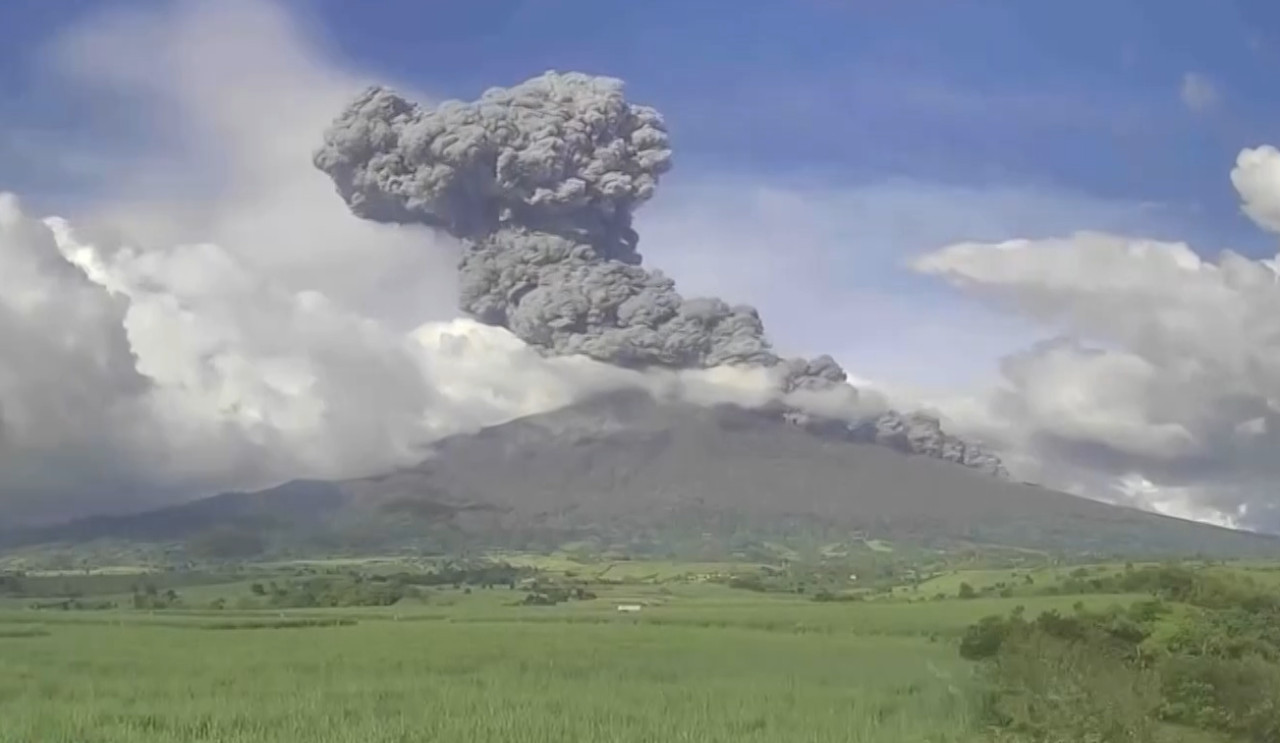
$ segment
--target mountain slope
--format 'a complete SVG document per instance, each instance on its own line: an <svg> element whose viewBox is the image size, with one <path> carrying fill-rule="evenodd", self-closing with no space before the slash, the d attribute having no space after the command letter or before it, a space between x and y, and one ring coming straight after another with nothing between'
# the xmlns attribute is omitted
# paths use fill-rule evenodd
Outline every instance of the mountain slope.
<svg viewBox="0 0 1280 743"><path fill-rule="evenodd" d="M735 408L656 402L642 393L613 393L581 404L441 441L421 465L382 475L334 483L298 482L260 493L231 494L135 516L87 520L25 536L23 542L110 537L147 540L182 539L217 526L250 529L330 547L374 549L419 542L424 536L472 546L549 547L572 539L595 538L610 544L687 545L698 540L801 539L848 540L853 534L917 544L977 543L1053 551L1128 554L1280 555L1280 540L1113 506L988 475L962 465L806 430L770 414Z"/></svg>

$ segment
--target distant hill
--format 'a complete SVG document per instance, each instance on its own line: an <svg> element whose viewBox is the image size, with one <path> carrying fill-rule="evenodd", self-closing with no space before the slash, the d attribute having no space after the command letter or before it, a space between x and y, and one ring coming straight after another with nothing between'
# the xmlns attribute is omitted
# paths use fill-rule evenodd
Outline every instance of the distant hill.
<svg viewBox="0 0 1280 743"><path fill-rule="evenodd" d="M742 549L757 543L834 542L868 539L940 548L981 545L1052 552L1131 555L1280 556L1280 539L1202 524L1111 505L1000 478L958 464L804 429L774 415L730 406L708 407L655 401L641 392L623 392L441 441L421 465L373 477L337 482L298 481L257 493L231 493L135 515L94 518L8 535L8 546L112 539L145 542L197 542L209 549L254 550L256 545L300 551L372 552L414 546L448 550L462 547L553 548L573 540L670 554Z"/></svg>

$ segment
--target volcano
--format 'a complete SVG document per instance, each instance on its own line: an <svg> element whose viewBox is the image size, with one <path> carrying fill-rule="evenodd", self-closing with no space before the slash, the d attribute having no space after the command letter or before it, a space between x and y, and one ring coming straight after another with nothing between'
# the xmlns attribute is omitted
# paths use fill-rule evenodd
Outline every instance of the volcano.
<svg viewBox="0 0 1280 743"><path fill-rule="evenodd" d="M612 392L572 406L441 440L419 465L374 476L334 482L298 481L254 493L228 493L181 505L131 515L92 518L9 536L10 544L118 539L155 543L188 541L221 529L252 533L268 545L289 545L292 550L374 552L428 545L436 549L553 549L570 542L593 541L604 546L676 554L739 550L762 544L857 542L874 539L937 549L988 547L1065 554L1240 557L1280 555L1280 539L1121 507L998 477L963 464L794 423L774 413L725 405L712 407L656 400L642 391Z"/></svg>

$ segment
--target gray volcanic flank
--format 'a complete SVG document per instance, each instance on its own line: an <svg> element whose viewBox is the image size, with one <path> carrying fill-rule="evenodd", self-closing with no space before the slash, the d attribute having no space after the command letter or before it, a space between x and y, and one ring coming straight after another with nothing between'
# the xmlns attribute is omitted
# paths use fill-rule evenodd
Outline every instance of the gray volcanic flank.
<svg viewBox="0 0 1280 743"><path fill-rule="evenodd" d="M840 541L863 536L924 545L980 544L1070 553L1242 556L1280 555L1280 540L1123 508L994 477L949 462L806 430L773 415L736 407L657 402L641 392L622 392L442 441L421 465L378 476L333 483L298 482L260 493L234 493L135 516L86 520L23 537L22 542L118 537L146 541L180 540L221 525L260 530L270 539L313 540L327 548L383 549L414 544L426 534L444 535L470 547L550 547L574 539L595 538L607 544L654 543L743 534L757 540L800 538Z"/></svg>

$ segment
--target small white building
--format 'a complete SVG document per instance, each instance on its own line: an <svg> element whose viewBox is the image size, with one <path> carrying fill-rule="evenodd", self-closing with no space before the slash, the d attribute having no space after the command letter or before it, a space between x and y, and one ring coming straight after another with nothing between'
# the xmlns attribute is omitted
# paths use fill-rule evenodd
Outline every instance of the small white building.
<svg viewBox="0 0 1280 743"><path fill-rule="evenodd" d="M616 606L618 612L627 613L637 613L642 610L642 606L639 604L620 604Z"/></svg>

